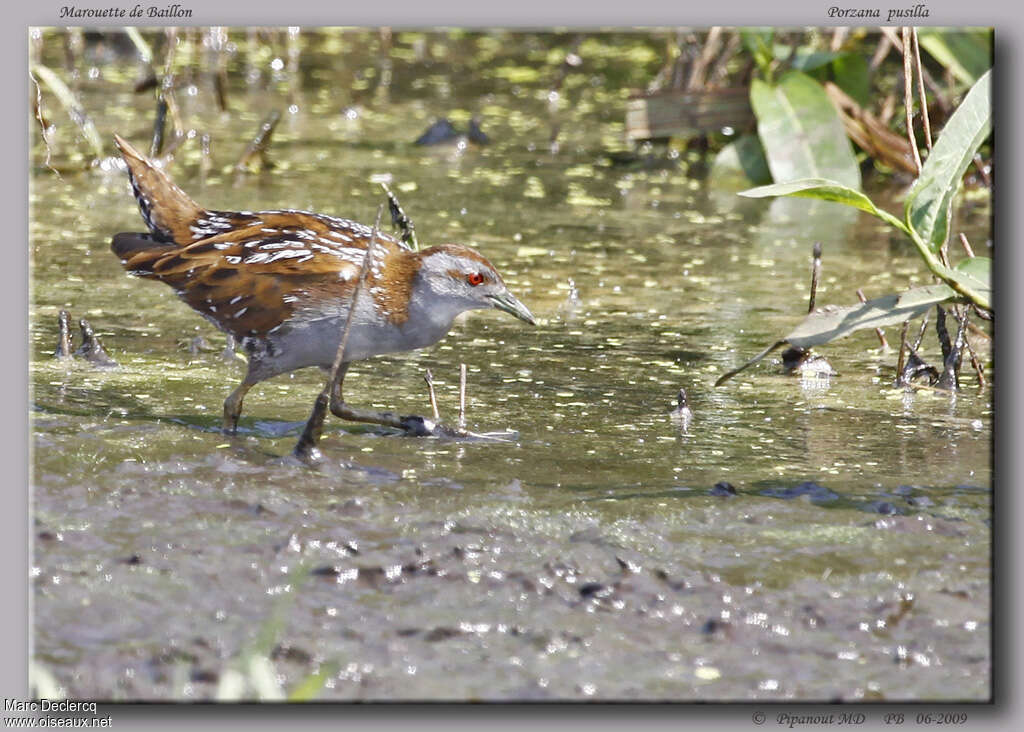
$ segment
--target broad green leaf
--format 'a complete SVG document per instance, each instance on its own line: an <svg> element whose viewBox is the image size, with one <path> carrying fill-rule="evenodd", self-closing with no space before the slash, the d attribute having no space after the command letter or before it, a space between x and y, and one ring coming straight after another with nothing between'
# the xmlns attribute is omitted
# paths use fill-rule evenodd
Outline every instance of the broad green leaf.
<svg viewBox="0 0 1024 732"><path fill-rule="evenodd" d="M979 79L947 122L922 168L921 174L909 192L905 207L905 221L920 239L933 253L938 251L948 236L949 222L953 199L959 188L963 174L977 150L991 132L991 70Z"/></svg>
<svg viewBox="0 0 1024 732"><path fill-rule="evenodd" d="M758 121L758 131L774 180L782 182L805 178L828 178L854 190L860 188L860 171L839 116L820 84L801 72L791 70L773 86L755 78L751 87L751 103Z"/></svg>
<svg viewBox="0 0 1024 732"><path fill-rule="evenodd" d="M784 340L796 347L809 348L842 338L860 330L895 325L921 316L936 304L955 298L957 294L944 283L911 289L899 294L891 294L855 305L843 307L825 308L809 314Z"/></svg>
<svg viewBox="0 0 1024 732"><path fill-rule="evenodd" d="M992 261L989 257L974 256L962 260L956 265L955 269L967 276L974 278L979 283L979 287L986 290L991 291L991 279Z"/></svg>
<svg viewBox="0 0 1024 732"><path fill-rule="evenodd" d="M949 69L957 79L967 85L974 84L981 75L993 65L992 44L992 32L987 29L963 29L919 28L918 33L920 45L943 66Z"/></svg>
<svg viewBox="0 0 1024 732"><path fill-rule="evenodd" d="M838 56L832 63L832 68L836 84L848 95L863 107L868 107L871 102L871 94L870 73L868 63L864 56L856 53L849 53Z"/></svg>
<svg viewBox="0 0 1024 732"><path fill-rule="evenodd" d="M960 261L954 269L942 268L938 275L964 295L980 306L991 310L992 297L991 278L991 260L986 257L973 257Z"/></svg>
<svg viewBox="0 0 1024 732"><path fill-rule="evenodd" d="M720 377L715 383L716 387L758 362L778 348L788 343L794 347L807 348L824 344L861 330L896 325L921 316L937 304L959 298L953 289L942 283L913 289L897 294L892 294L847 307L826 307L807 315L801 323L784 338L772 344L744 364Z"/></svg>
<svg viewBox="0 0 1024 732"><path fill-rule="evenodd" d="M715 158L712 168L712 174L716 179L724 175L737 174L756 184L771 181L771 175L760 141L755 134L744 134L734 141L724 146Z"/></svg>
<svg viewBox="0 0 1024 732"><path fill-rule="evenodd" d="M832 201L850 206L874 215L905 233L909 233L904 223L891 214L876 207L866 195L834 181L816 178L804 179L758 187L738 193L742 196L754 198L777 196L792 196Z"/></svg>

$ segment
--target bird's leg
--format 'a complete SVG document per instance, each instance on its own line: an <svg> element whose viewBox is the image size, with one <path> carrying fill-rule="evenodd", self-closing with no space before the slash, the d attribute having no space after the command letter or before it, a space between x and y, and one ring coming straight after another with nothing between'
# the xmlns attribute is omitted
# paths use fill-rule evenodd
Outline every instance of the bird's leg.
<svg viewBox="0 0 1024 732"><path fill-rule="evenodd" d="M224 403L224 412L223 431L227 434L232 435L236 433L238 421L240 416L244 397L250 388L259 381L252 378L251 374L247 374L245 378L240 384L227 398Z"/></svg>
<svg viewBox="0 0 1024 732"><path fill-rule="evenodd" d="M345 420L376 424L403 430L408 434L414 436L427 436L435 434L436 424L432 421L416 415L400 416L392 412L381 412L354 408L345 403L342 394L342 382L349 365L346 361L339 369L337 377L332 385L330 400L330 410L333 415Z"/></svg>

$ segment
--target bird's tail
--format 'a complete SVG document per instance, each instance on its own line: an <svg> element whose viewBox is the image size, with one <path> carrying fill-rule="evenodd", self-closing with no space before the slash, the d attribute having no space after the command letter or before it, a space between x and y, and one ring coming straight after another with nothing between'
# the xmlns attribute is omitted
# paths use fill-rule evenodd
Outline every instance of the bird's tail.
<svg viewBox="0 0 1024 732"><path fill-rule="evenodd" d="M167 174L120 136L115 134L115 141L127 166L132 187L143 218L150 231L155 242L176 244L180 246L186 246L208 235L204 231L203 221L211 214L196 203L169 178ZM116 236L113 245L114 251L124 258L118 251L118 240Z"/></svg>
<svg viewBox="0 0 1024 732"><path fill-rule="evenodd" d="M152 234L127 232L117 234L113 237L111 248L115 255L118 256L124 269L131 274L142 277L154 278L158 276L154 270L156 263L168 255L178 251L180 247L174 243L156 241Z"/></svg>

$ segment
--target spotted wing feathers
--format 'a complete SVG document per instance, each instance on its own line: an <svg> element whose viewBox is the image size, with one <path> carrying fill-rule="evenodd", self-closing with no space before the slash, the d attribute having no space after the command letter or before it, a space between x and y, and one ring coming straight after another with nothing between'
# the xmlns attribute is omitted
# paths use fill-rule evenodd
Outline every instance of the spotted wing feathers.
<svg viewBox="0 0 1024 732"><path fill-rule="evenodd" d="M350 296L362 265L372 232L369 227L350 220L299 211L228 212L207 210L198 206L159 169L120 137L115 137L129 168L133 188L149 233L119 233L112 239L112 249L130 274L161 281L171 286L184 301L224 330L239 337L265 335L282 325L299 309L329 309ZM418 259L391 236L379 232L368 274L368 289L397 323L405 319L411 281Z"/></svg>

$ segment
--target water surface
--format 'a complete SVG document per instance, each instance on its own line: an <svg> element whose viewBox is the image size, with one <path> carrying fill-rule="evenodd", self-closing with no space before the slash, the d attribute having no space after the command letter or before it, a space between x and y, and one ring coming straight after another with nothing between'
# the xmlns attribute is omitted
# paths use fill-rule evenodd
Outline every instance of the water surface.
<svg viewBox="0 0 1024 732"><path fill-rule="evenodd" d="M468 428L515 433L511 442L414 439L329 418L322 444L326 464L314 471L287 459L322 381L315 369L263 382L249 393L237 438L218 433L222 403L245 369L220 357L225 338L160 284L127 278L109 249L110 235L142 226L124 174L110 161L88 172L73 171L75 135L53 102L55 175L38 141L31 147L31 361L34 507L33 624L35 658L74 696L101 698L212 698L229 670L265 651L286 690L321 669L326 699L986 699L990 692L991 394L966 367L960 393L892 388L896 357L869 331L823 349L839 376L801 382L770 359L716 390L714 380L790 330L805 312L812 242L824 242L824 276L817 302L845 304L929 281L915 252L874 219L826 203L742 200L724 180L694 175L688 158L616 166L608 153L622 150L622 98L658 70L657 43L644 36L594 36L579 47L585 64L552 99L549 93L570 36L397 33L387 49L375 32L309 34L294 41L298 76L273 68L289 59L285 39L250 48L244 32L231 33L229 112L218 112L205 76L177 95L190 126L211 136L213 171L203 174L198 144L186 143L168 170L202 205L222 209L305 208L373 223L386 175L425 245L456 240L483 250L539 320L535 329L499 313L471 312L438 347L355 365L345 383L353 404L428 414L424 370L434 373L443 420L457 418L459 363L468 365ZM89 46L78 67L82 102L107 142L114 130L145 147L152 126L152 98L131 93L135 62ZM88 318L120 366L112 371L52 359L59 309ZM439 151L410 144L433 119L446 115L462 126L477 114L492 145ZM270 149L274 169L240 177L229 170L264 116L275 107L285 111ZM980 254L990 254L988 203L971 196L957 219ZM686 433L668 417L680 387L688 391L695 416ZM62 67L60 36L46 35L43 60ZM889 180L877 195L898 212L901 191ZM932 329L921 355L941 361ZM720 480L736 487L732 497L709 494ZM199 335L213 348L193 354L187 346ZM980 357L990 366L989 344L975 338ZM557 150L549 144L553 120L560 124Z"/></svg>

